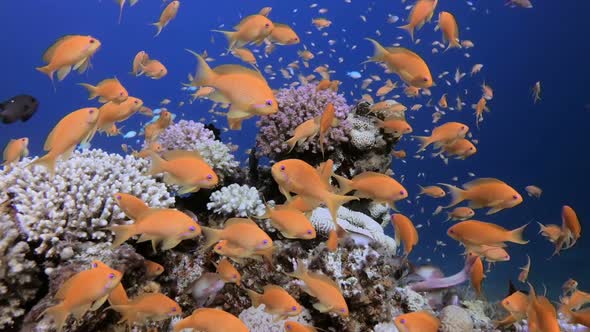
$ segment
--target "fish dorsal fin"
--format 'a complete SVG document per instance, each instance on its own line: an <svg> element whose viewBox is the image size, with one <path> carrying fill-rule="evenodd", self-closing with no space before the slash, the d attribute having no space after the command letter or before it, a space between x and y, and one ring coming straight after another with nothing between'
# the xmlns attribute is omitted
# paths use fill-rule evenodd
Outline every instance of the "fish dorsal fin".
<svg viewBox="0 0 590 332"><path fill-rule="evenodd" d="M256 16L262 16L264 15L257 14L253 14L248 16L247 16L242 19L238 24L233 27L235 31L236 30L239 30L244 24L244 23L253 18Z"/></svg>
<svg viewBox="0 0 590 332"><path fill-rule="evenodd" d="M203 159L199 152L195 150L196 151L180 150L170 150L169 151L165 151L162 155L164 159L169 161L172 160L183 158L196 158L200 160L204 160Z"/></svg>
<svg viewBox="0 0 590 332"><path fill-rule="evenodd" d="M232 225L241 224L249 224L253 225L258 226L255 222L248 218L230 218L225 222L224 227L227 227Z"/></svg>
<svg viewBox="0 0 590 332"><path fill-rule="evenodd" d="M341 290L340 285L335 281L329 277L323 274L315 272L308 272L308 275L312 278L319 280L328 284L338 289L339 290Z"/></svg>
<svg viewBox="0 0 590 332"><path fill-rule="evenodd" d="M286 292L283 288L277 285L271 284L269 284L263 287L264 293L266 293L268 291L277 291Z"/></svg>
<svg viewBox="0 0 590 332"><path fill-rule="evenodd" d="M120 84L119 80L115 77L113 78L108 78L101 81L96 85L99 86L109 83L118 83Z"/></svg>
<svg viewBox="0 0 590 332"><path fill-rule="evenodd" d="M365 172L364 172L355 176L354 175L353 181L357 180L361 180L370 178L379 177L387 177L387 176L381 173L369 171Z"/></svg>
<svg viewBox="0 0 590 332"><path fill-rule="evenodd" d="M464 189L469 189L479 185L492 183L505 184L503 181L493 178L481 178L465 183L463 186Z"/></svg>
<svg viewBox="0 0 590 332"><path fill-rule="evenodd" d="M75 35L65 35L58 39L54 44L47 48L43 55L43 61L50 63L54 55L57 48L65 41L71 38L71 37L75 37Z"/></svg>
<svg viewBox="0 0 590 332"><path fill-rule="evenodd" d="M214 68L213 71L217 74L221 75L234 74L239 74L250 75L257 78L260 78L264 79L264 77L257 71L244 67L240 65L230 64L225 64L227 65L222 65Z"/></svg>
<svg viewBox="0 0 590 332"><path fill-rule="evenodd" d="M273 22L273 24L275 28L279 27L284 28L290 28L290 26L286 24Z"/></svg>

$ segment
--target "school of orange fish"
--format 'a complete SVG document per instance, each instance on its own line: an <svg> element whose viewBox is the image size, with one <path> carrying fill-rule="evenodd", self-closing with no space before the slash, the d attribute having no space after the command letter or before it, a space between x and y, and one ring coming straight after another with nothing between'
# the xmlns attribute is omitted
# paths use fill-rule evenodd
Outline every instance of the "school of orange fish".
<svg viewBox="0 0 590 332"><path fill-rule="evenodd" d="M286 239L315 239L316 232L309 219L309 213L321 204L327 207L336 226L325 243L329 250L335 251L346 232L337 225L337 211L342 204L362 198L385 204L396 211L395 202L409 198L409 193L396 179L384 174L365 172L349 179L333 173L333 162L329 159L317 167L297 158L277 161L272 167L272 176L286 199L285 204L267 208L267 213L253 218L272 220L272 224ZM188 85L198 87L193 98L206 98L229 109L225 114L230 129L239 130L246 119L280 112L274 92L256 65L256 57L246 46L265 44L265 52L268 57L277 45L296 45L302 40L289 25L270 21L271 8L265 7L259 13L245 17L230 31L216 31L228 39L228 52L252 67L230 64L210 68L208 55L187 50L196 57L198 66ZM170 250L184 240L205 236L206 240L199 250L205 251L212 247L214 252L224 257L217 265L217 272L224 281L240 284L242 275L227 258L241 264L248 259L264 260L273 264L273 240L250 218L230 218L221 230L202 226L179 210L151 208L138 198L125 193L113 193L115 200L133 224L107 227L115 234L114 248L139 234L138 242L151 241L154 250ZM422 188L419 194L441 199L447 195L443 187L449 190L452 199L447 220L459 221L447 230L448 236L462 244L468 256L476 257L470 272L472 286L480 295L484 278L483 261L490 263L510 260L506 243L528 244L522 235L527 224L511 231L495 224L471 219L475 216L475 209L487 208L486 216L517 206L524 198L506 182L493 178L480 178L464 184L462 188L443 183ZM85 312L98 309L107 300L129 326L146 322L164 320L182 313L178 304L162 293L149 293L130 300L121 282L122 274L96 260L90 269L78 273L66 281L55 295L57 304L46 309L44 314L52 317L59 332L70 315L80 319ZM27 166L42 166L54 175L57 160L69 158L77 145L90 142L97 131L112 135L120 134L116 124L138 112L151 114L140 99L131 96L117 78L107 78L95 85L80 83L89 93L89 99L97 98L103 106L83 108L66 115L50 132L43 147L47 153ZM435 84L428 65L421 56L404 47L384 47L376 39L366 38L374 53L367 61L382 65L388 78L385 84L374 94L382 99L376 103L370 94L364 94L362 99L370 103L370 112L384 115L384 120L376 119L378 128L397 138L412 133L412 127L404 120L391 116L407 110L405 106L383 98L398 86L392 80L398 78L405 84L404 93L409 97L428 95ZM214 188L219 182L218 176L196 151L163 151L156 139L172 122L171 113L163 110L158 120L149 124L144 130L147 149L134 154L152 161L151 175L163 175L165 183L179 187L179 195ZM43 55L44 66L37 68L54 82L55 73L61 82L74 70L83 74L89 67L102 42L92 36L68 35L57 40ZM504 326L526 319L530 331L559 332L557 309L546 297L538 295L531 284L528 295L518 291L505 298L501 304L510 314L496 324ZM289 275L302 281L304 291L317 300L313 307L322 313L348 316L348 307L338 284L325 275L308 271L303 262L298 262L295 271ZM429 136L413 136L420 143L418 154L431 146L438 150L435 155L465 159L476 153L475 145L468 138L469 128L465 123L447 122L432 129ZM176 324L173 331L191 328L201 331L247 331L245 325L236 317L220 309L200 308ZM299 315L303 308L281 286L261 285L265 287L262 294L246 289L254 307L265 303L265 310L281 319ZM562 225L540 225L542 235L555 244L555 254L573 247L581 235L581 227L575 211L570 206L563 206ZM570 279L564 285L559 311L572 322L590 327L590 310L580 308L590 301L590 295L577 289L577 282ZM323 154L324 137L331 128L339 125L330 103L321 115L299 125L287 143L291 149L299 142L318 135ZM439 0L416 0L403 28L413 41L418 31L433 18ZM440 321L429 312L421 311L398 316L394 322L399 331L432 332L439 330ZM403 244L403 255L408 256L419 242L418 232L411 219L396 212L391 218L398 246ZM474 47L473 42L459 39L459 25L452 13L439 11L437 28L441 30L446 49ZM132 75L161 79L169 72L165 65L141 50L132 61ZM10 140L4 152L4 165L8 167L27 154L28 138ZM155 24L157 36L172 22L181 8L179 1L170 1ZM488 102L494 98L492 87L483 83L481 98L473 105L477 126L481 124ZM330 79L328 66L319 66L313 71L322 75L316 88L338 90L339 81ZM317 331L314 327L286 320L285 331ZM315 55L305 47L297 53L306 69ZM521 269L517 280L526 283L531 269L531 256ZM439 98L435 124L448 107L446 93ZM321 32L333 24L326 18L314 18L311 23ZM162 265L148 261L147 271L151 276L163 273ZM280 71L287 78L300 66L297 60ZM531 197L539 197L543 191L537 186L527 186L526 191ZM532 90L535 104L540 100L541 84L537 81ZM363 91L374 81L381 80L377 74L363 82ZM396 158L406 158L406 151L391 151ZM528 2L512 0L511 5L526 7ZM476 75L484 65L476 64L470 74ZM314 80L315 76L299 76L301 82ZM126 0L119 0L121 20ZM458 96L456 109L460 110L464 104ZM456 81L465 76L457 70ZM423 105L417 104L410 109L419 110ZM337 187L332 185L331 178L336 178ZM390 24L399 19L390 16ZM329 11L323 7L319 12L323 14ZM469 206L456 206L467 201Z"/></svg>

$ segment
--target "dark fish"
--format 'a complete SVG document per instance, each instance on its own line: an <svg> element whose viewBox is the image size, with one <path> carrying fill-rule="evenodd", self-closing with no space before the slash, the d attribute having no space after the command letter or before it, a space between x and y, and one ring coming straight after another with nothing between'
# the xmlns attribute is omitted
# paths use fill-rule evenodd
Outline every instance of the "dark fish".
<svg viewBox="0 0 590 332"><path fill-rule="evenodd" d="M25 122L29 120L37 110L39 104L37 99L35 97L28 95L18 95L0 104L0 118L4 124L9 124L15 122L19 120Z"/></svg>

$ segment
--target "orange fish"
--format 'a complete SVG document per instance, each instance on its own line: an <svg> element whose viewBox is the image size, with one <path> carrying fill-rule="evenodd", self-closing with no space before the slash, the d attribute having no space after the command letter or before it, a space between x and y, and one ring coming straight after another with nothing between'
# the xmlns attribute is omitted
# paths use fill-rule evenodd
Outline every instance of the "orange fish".
<svg viewBox="0 0 590 332"><path fill-rule="evenodd" d="M49 134L44 145L44 151L49 151L45 155L29 164L27 167L35 165L41 165L47 168L52 178L55 174L55 163L58 158L67 159L69 158L78 144L84 144L90 142L96 131L96 125L99 115L99 110L96 108L84 108L71 113L62 118Z"/></svg>
<svg viewBox="0 0 590 332"><path fill-rule="evenodd" d="M354 196L346 196L334 194L327 188L326 181L322 179L316 170L304 161L297 159L287 159L278 162L273 165L271 169L272 176L277 183L281 192L287 199L291 199L291 193L295 193L301 196L305 200L312 205L320 202L326 204L329 210L335 225L337 218L337 211L342 204L354 200L359 200Z"/></svg>
<svg viewBox="0 0 590 332"><path fill-rule="evenodd" d="M133 156L137 158L145 158L149 157L150 153L151 152L155 152L153 153L159 154L164 151L164 148L159 143L155 142L151 142L148 146L148 147L138 152L136 151L133 152Z"/></svg>
<svg viewBox="0 0 590 332"><path fill-rule="evenodd" d="M581 236L581 225L577 216L576 212L570 206L564 205L562 209L562 227L563 231L567 233L568 240L566 246L568 248L572 247Z"/></svg>
<svg viewBox="0 0 590 332"><path fill-rule="evenodd" d="M120 305L112 305L111 308L121 314L122 316L121 322L125 321L127 324L129 329L136 323L142 325L149 321L162 321L172 317L181 315L182 311L180 307L175 301L160 293L146 293L135 298L126 304Z"/></svg>
<svg viewBox="0 0 590 332"><path fill-rule="evenodd" d="M285 321L284 325L285 331L286 332L318 332L318 330L312 326L306 325L301 324L293 321Z"/></svg>
<svg viewBox="0 0 590 332"><path fill-rule="evenodd" d="M149 278L156 277L163 273L165 271L164 270L163 266L155 262L148 260L147 259L144 263L146 268L146 276Z"/></svg>
<svg viewBox="0 0 590 332"><path fill-rule="evenodd" d="M578 282L575 280L571 278L570 278L562 285L562 289L564 293L565 294L570 293L576 290L578 285Z"/></svg>
<svg viewBox="0 0 590 332"><path fill-rule="evenodd" d="M317 84L316 89L316 91L321 91L326 90L330 87L331 83L332 82L328 79L323 79Z"/></svg>
<svg viewBox="0 0 590 332"><path fill-rule="evenodd" d="M470 274L470 278L472 287L473 287L476 292L477 296L481 296L482 290L482 284L483 280L485 277L483 264L480 257L478 256L477 256L474 264L471 269Z"/></svg>
<svg viewBox="0 0 590 332"><path fill-rule="evenodd" d="M525 190L530 197L540 198L543 192L543 190L537 186L533 185L530 185L525 187Z"/></svg>
<svg viewBox="0 0 590 332"><path fill-rule="evenodd" d="M292 137L285 142L290 148L288 152L289 154L295 147L295 146L303 144L306 140L316 135L319 131L319 124L316 118L312 118L304 122L296 127L293 132Z"/></svg>
<svg viewBox="0 0 590 332"><path fill-rule="evenodd" d="M163 28L169 24L169 22L175 18L178 12L180 4L180 1L174 1L170 2L166 7L161 14L158 22L151 24L157 28L157 32L155 36L153 37L157 37L161 32Z"/></svg>
<svg viewBox="0 0 590 332"><path fill-rule="evenodd" d="M391 219L394 229L396 245L399 247L401 242L405 243L404 244L404 256L408 256L411 252L414 246L418 243L419 239L418 233L411 220L407 217L401 214L393 214Z"/></svg>
<svg viewBox="0 0 590 332"><path fill-rule="evenodd" d="M426 195L435 198L441 198L446 196L446 195L445 191L441 188L437 186L431 186L423 187L419 185L418 185L420 189L420 194L419 192L418 196L422 195Z"/></svg>
<svg viewBox="0 0 590 332"><path fill-rule="evenodd" d="M121 283L119 283L111 292L108 297L108 301L110 305L116 305L127 304L129 301L128 295L127 295L126 291Z"/></svg>
<svg viewBox="0 0 590 332"><path fill-rule="evenodd" d="M241 264L245 263L243 258L248 258L260 261L264 260L267 264L272 266L273 260L274 246L270 246L266 248L262 249L258 249L252 250L245 248L237 246L233 243L231 243L227 240L222 240L215 244L214 250L217 254L228 257L237 262Z"/></svg>
<svg viewBox="0 0 590 332"><path fill-rule="evenodd" d="M487 99L485 100L489 100L493 99L493 95L494 95L492 87L488 85L484 82L481 87L482 87L483 98Z"/></svg>
<svg viewBox="0 0 590 332"><path fill-rule="evenodd" d="M245 48L235 48L231 50L231 54L235 56L237 58L245 62L254 66L256 66L257 62L255 57L253 53L249 50Z"/></svg>
<svg viewBox="0 0 590 332"><path fill-rule="evenodd" d="M334 105L332 103L328 103L326 107L320 117L319 122L319 137L320 149L323 157L324 151L325 136L330 128L338 125L338 119L336 118Z"/></svg>
<svg viewBox="0 0 590 332"><path fill-rule="evenodd" d="M342 294L339 284L327 276L319 273L309 272L303 262L299 260L297 263L297 269L289 275L300 280L306 285L302 289L309 295L316 298L319 302L313 304L314 308L322 313L331 312L343 317L347 317L349 313L347 304Z"/></svg>
<svg viewBox="0 0 590 332"><path fill-rule="evenodd" d="M379 88L376 93L376 96L379 97L383 96L387 94L397 87L397 83L393 83L390 79L388 79L385 84L385 85Z"/></svg>
<svg viewBox="0 0 590 332"><path fill-rule="evenodd" d="M162 158L154 152L150 150L149 154L152 160L152 165L149 174L154 175L161 173L165 173L164 182L170 185L177 185L182 186L177 193L181 195L186 193L197 192L202 188L209 189L213 188L218 185L219 179L215 172L200 155L197 151L191 151L174 150L164 152Z"/></svg>
<svg viewBox="0 0 590 332"><path fill-rule="evenodd" d="M141 70L141 65L145 63L149 60L149 55L144 51L139 51L135 56L132 65L132 70L131 74L137 76Z"/></svg>
<svg viewBox="0 0 590 332"><path fill-rule="evenodd" d="M434 146L442 146L446 144L450 144L454 142L459 139L464 138L468 131L469 131L469 127L467 125L457 122L447 122L438 127L433 129L430 136L413 136L419 140L421 144L420 148L418 152L424 151L428 146L434 143L437 144Z"/></svg>
<svg viewBox="0 0 590 332"><path fill-rule="evenodd" d="M464 184L463 189L447 184L440 183L449 188L452 198L452 202L447 207L451 207L456 205L465 200L470 201L470 207L476 209L486 207L490 208L486 214L489 215L496 213L504 209L511 208L520 204L523 200L521 195L514 189L504 182L494 178L480 178Z"/></svg>
<svg viewBox="0 0 590 332"><path fill-rule="evenodd" d="M405 159L407 155L407 154L404 150L394 151L396 150L392 151L392 154L395 158L400 159Z"/></svg>
<svg viewBox="0 0 590 332"><path fill-rule="evenodd" d="M466 220L474 216L475 212L471 208L467 207L457 207L452 211L447 213L448 216L446 221L453 220Z"/></svg>
<svg viewBox="0 0 590 332"><path fill-rule="evenodd" d="M404 105L397 102L393 100L387 100L376 103L370 106L369 112L374 113L401 113L406 111L408 109Z"/></svg>
<svg viewBox="0 0 590 332"><path fill-rule="evenodd" d="M528 224L526 224L514 230L508 230L495 224L472 220L466 220L458 223L448 229L447 234L452 238L468 246L471 245L479 245L504 246L503 242L511 242L519 244L525 244L529 242L522 238L524 230Z"/></svg>
<svg viewBox="0 0 590 332"><path fill-rule="evenodd" d="M155 122L150 123L144 127L144 132L145 138L147 142L152 142L156 140L159 136L167 127L171 125L172 121L172 114L165 109L163 109L158 118Z"/></svg>
<svg viewBox="0 0 590 332"><path fill-rule="evenodd" d="M160 62L161 61L149 59L139 64L140 71L135 76L140 76L145 75L155 80L160 79L167 75L168 71L165 65Z"/></svg>
<svg viewBox="0 0 590 332"><path fill-rule="evenodd" d="M561 238L562 238L562 230L560 226L553 224L544 225L540 223L538 223L540 227L540 229L539 233L546 237L550 242L555 243Z"/></svg>
<svg viewBox="0 0 590 332"><path fill-rule="evenodd" d="M531 261L530 256L527 255L527 260L528 260L526 265L520 268L521 271L518 277L518 280L523 283L528 279L528 276L530 271L531 265Z"/></svg>
<svg viewBox="0 0 590 332"><path fill-rule="evenodd" d="M240 287L241 281L241 275L237 269L226 259L224 257L217 265L216 271L220 276L223 281L227 283L234 283Z"/></svg>
<svg viewBox="0 0 590 332"><path fill-rule="evenodd" d="M212 31L224 34L228 41L229 45L228 49L239 48L247 45L253 43L257 45L261 45L265 38L266 38L271 34L274 29L274 24L265 15L255 14L243 18L240 23L234 27L235 31L230 31L212 30Z"/></svg>
<svg viewBox="0 0 590 332"><path fill-rule="evenodd" d="M396 74L407 84L419 88L427 88L433 85L432 75L431 74L428 66L422 58L417 54L405 48L399 47L384 48L376 41L367 37L366 39L373 43L374 49L374 54L367 62L378 62L385 63L389 71Z"/></svg>
<svg viewBox="0 0 590 332"><path fill-rule="evenodd" d="M460 138L450 143L441 145L440 150L432 155L435 157L443 154L447 157L455 157L455 159L459 159L464 160L477 152L477 150L474 144L468 140L464 138Z"/></svg>
<svg viewBox="0 0 590 332"><path fill-rule="evenodd" d="M325 18L315 18L313 19L312 20L312 24L319 30L321 30L330 26L332 23L331 21Z"/></svg>
<svg viewBox="0 0 590 332"><path fill-rule="evenodd" d="M123 121L127 119L138 111L143 107L143 100L130 96L125 101L120 103L112 102L108 102L99 108L99 114L97 124L97 130L100 132L106 132L117 122Z"/></svg>
<svg viewBox="0 0 590 332"><path fill-rule="evenodd" d="M439 100L438 103L439 106L444 109L448 108L448 102L447 104L446 94L443 94Z"/></svg>
<svg viewBox="0 0 590 332"><path fill-rule="evenodd" d="M385 133L392 134L392 136L397 138L403 136L403 135L412 133L413 131L412 127L404 120L400 119L392 119L383 121L377 118L376 120L378 128L383 128Z"/></svg>
<svg viewBox="0 0 590 332"><path fill-rule="evenodd" d="M398 27L408 31L410 35L412 40L414 40L414 29L420 29L424 24L432 19L438 0L418 0L412 9L409 16L407 20L409 24L402 26Z"/></svg>
<svg viewBox="0 0 590 332"><path fill-rule="evenodd" d="M527 309L529 304L529 300L527 295L519 291L516 291L502 300L501 303L504 308L514 317L516 321L524 319L526 316Z"/></svg>
<svg viewBox="0 0 590 332"><path fill-rule="evenodd" d="M255 217L258 219L270 219L272 226L278 230L285 238L292 239L314 239L316 236L316 231L310 221L303 212L293 208L287 207L278 207L274 209L271 208L267 205L265 214L261 216Z"/></svg>
<svg viewBox="0 0 590 332"><path fill-rule="evenodd" d="M484 258L489 263L488 267L488 271L489 271L492 263L503 261L510 261L510 256L504 248L491 246L487 245L467 245L466 248L467 253L472 253Z"/></svg>
<svg viewBox="0 0 590 332"><path fill-rule="evenodd" d="M202 57L193 51L188 51L197 57L199 63L197 72L191 85L196 86L209 86L215 88L215 92L209 95L209 98L217 102L227 103L231 104L227 117L230 129L241 129L241 124L243 120L250 118L256 115L269 115L278 112L278 104L273 92L264 78L259 72L237 65L224 65L211 69Z"/></svg>
<svg viewBox="0 0 590 332"><path fill-rule="evenodd" d="M411 86L407 86L404 90L405 95L409 98L413 98L419 96L420 90L418 87L413 86L409 85Z"/></svg>
<svg viewBox="0 0 590 332"><path fill-rule="evenodd" d="M10 171L12 163L16 163L22 158L28 156L29 153L28 148L29 139L25 137L17 139L11 139L5 148L3 152L3 161L2 166L6 166L6 171Z"/></svg>
<svg viewBox="0 0 590 332"><path fill-rule="evenodd" d="M53 83L53 74L57 71L59 81L61 81L70 73L72 69L76 70L80 73L84 73L90 65L90 58L94 55L101 45L100 41L91 36L71 35L66 35L58 40L44 52L43 59L47 64L47 66L35 68L39 71L49 76Z"/></svg>
<svg viewBox="0 0 590 332"><path fill-rule="evenodd" d="M487 104L487 100L483 97L481 97L476 105L472 105L472 107L475 111L476 121L476 125L477 125L481 122L483 122L483 117L484 111L489 113L490 109L486 106Z"/></svg>
<svg viewBox="0 0 590 332"><path fill-rule="evenodd" d="M141 214L134 224L126 225L116 225L105 228L115 233L115 239L111 247L116 248L133 236L141 234L138 242L152 241L152 248L156 251L157 244L161 242L161 250L167 250L173 248L179 244L182 240L194 238L201 234L201 227L189 216L175 209L150 209L147 213ZM163 219L167 223L162 223Z"/></svg>
<svg viewBox="0 0 590 332"><path fill-rule="evenodd" d="M555 332L561 331L557 317L557 313L551 302L545 296L537 296L533 287L529 282L529 306L527 310L528 326L532 331Z"/></svg>
<svg viewBox="0 0 590 332"><path fill-rule="evenodd" d="M562 304L560 308L561 312L565 311L578 310L586 304L590 302L590 294L576 289L572 293L569 297L564 297L560 299Z"/></svg>
<svg viewBox="0 0 590 332"><path fill-rule="evenodd" d="M252 303L252 306L256 308L262 304L266 305L264 311L272 315L277 315L274 321L284 320L288 317L296 316L300 314L302 309L301 305L287 292L282 287L274 285L266 285L263 289L263 294L260 294L251 290L246 289Z"/></svg>
<svg viewBox="0 0 590 332"><path fill-rule="evenodd" d="M129 96L127 90L121 85L120 81L116 78L112 78L110 79L106 79L100 82L99 82L97 86L93 86L89 84L83 83L77 84L84 87L88 90L89 94L89 101L99 96L99 102L102 103L113 102L119 104L127 100Z"/></svg>
<svg viewBox="0 0 590 332"><path fill-rule="evenodd" d="M119 192L114 194L113 196L120 209L123 211L128 218L133 220L137 220L141 218L143 214L147 213L150 209L148 205L144 201L140 199L135 196L128 194Z"/></svg>
<svg viewBox="0 0 590 332"><path fill-rule="evenodd" d="M327 248L330 252L334 252L337 250L339 239L337 232L334 230L332 230L329 232L329 236L326 242L326 246Z"/></svg>
<svg viewBox="0 0 590 332"><path fill-rule="evenodd" d="M395 318L394 323L397 328L399 332L437 332L441 324L438 318L426 311L417 311L409 313L400 315Z"/></svg>
<svg viewBox="0 0 590 332"><path fill-rule="evenodd" d="M455 18L451 13L445 11L439 12L438 22L438 26L442 32L443 36L443 42L448 42L449 44L445 51L451 48L460 48L462 47L459 41L459 28L457 22Z"/></svg>
<svg viewBox="0 0 590 332"><path fill-rule="evenodd" d="M355 190L355 196L361 198L367 198L371 199L377 203L384 203L389 205L392 209L396 210L395 206L395 202L408 198L408 191L396 180L384 174L373 172L364 172L354 177L350 180L340 176L334 175L338 182L340 189L339 194L345 194Z"/></svg>
<svg viewBox="0 0 590 332"><path fill-rule="evenodd" d="M203 227L203 232L207 240L206 244L202 248L206 249L218 242L222 240L227 240L229 245L242 248L250 253L256 250L261 250L269 248L273 246L273 243L269 236L254 222L250 219L244 218L230 218L225 223L223 229L215 229L207 227Z"/></svg>
<svg viewBox="0 0 590 332"><path fill-rule="evenodd" d="M566 312L566 318L567 316L570 323L571 324L579 324L584 326L590 328L590 308L586 308L575 312Z"/></svg>
<svg viewBox="0 0 590 332"><path fill-rule="evenodd" d="M75 318L79 319L88 311L93 311L98 309L107 299L112 290L119 284L122 277L122 273L109 267L100 261L96 260L92 262L92 268L77 273L64 282L53 298L61 301L56 305L48 308L40 315L47 315L52 317L55 323L58 332L62 331L64 325L69 315L74 314Z"/></svg>
<svg viewBox="0 0 590 332"><path fill-rule="evenodd" d="M191 315L183 319L174 325L173 332L179 332L185 329L193 329L196 331L220 331L243 332L249 332L248 328L240 319L233 315L222 310L213 308L198 308Z"/></svg>
<svg viewBox="0 0 590 332"><path fill-rule="evenodd" d="M274 23L274 28L268 38L269 41L275 44L282 45L293 45L297 44L301 41L298 36L294 30L289 26L285 24Z"/></svg>

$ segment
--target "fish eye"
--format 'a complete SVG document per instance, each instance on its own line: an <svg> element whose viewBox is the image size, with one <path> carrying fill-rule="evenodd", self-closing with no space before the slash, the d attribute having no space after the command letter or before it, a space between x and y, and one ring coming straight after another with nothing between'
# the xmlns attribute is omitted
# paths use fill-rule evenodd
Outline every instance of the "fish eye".
<svg viewBox="0 0 590 332"><path fill-rule="evenodd" d="M123 96L124 94L124 92L120 92L120 94L118 95Z"/></svg>
<svg viewBox="0 0 590 332"><path fill-rule="evenodd" d="M507 260L510 258L509 254L508 256L507 254L504 258Z"/></svg>
<svg viewBox="0 0 590 332"><path fill-rule="evenodd" d="M269 243L267 239L265 239L261 242L265 245Z"/></svg>
<svg viewBox="0 0 590 332"><path fill-rule="evenodd" d="M430 80L426 77L424 77L423 80L424 82L428 82Z"/></svg>
<svg viewBox="0 0 590 332"><path fill-rule="evenodd" d="M237 274L233 274L232 277L232 278L237 279Z"/></svg>
<svg viewBox="0 0 590 332"><path fill-rule="evenodd" d="M454 234L454 230L450 229L448 232L451 234Z"/></svg>
<svg viewBox="0 0 590 332"><path fill-rule="evenodd" d="M473 147L470 147L469 150L473 150Z"/></svg>
<svg viewBox="0 0 590 332"><path fill-rule="evenodd" d="M407 126L406 131L410 131L411 129L412 128L408 127Z"/></svg>
<svg viewBox="0 0 590 332"><path fill-rule="evenodd" d="M93 114L94 112L93 108L92 110L91 108L89 111L90 114Z"/></svg>
<svg viewBox="0 0 590 332"><path fill-rule="evenodd" d="M313 233L312 230L307 230L307 234L311 235Z"/></svg>
<svg viewBox="0 0 590 332"><path fill-rule="evenodd" d="M213 178L214 177L210 174L208 174L207 177L208 180L212 180Z"/></svg>
<svg viewBox="0 0 590 332"><path fill-rule="evenodd" d="M92 266L94 268L96 268L98 266L97 263L93 263Z"/></svg>
<svg viewBox="0 0 590 332"><path fill-rule="evenodd" d="M217 250L221 250L223 247L220 245L216 247Z"/></svg>
<svg viewBox="0 0 590 332"><path fill-rule="evenodd" d="M265 23L265 27L268 27L266 28L270 27L270 24L269 23Z"/></svg>
<svg viewBox="0 0 590 332"><path fill-rule="evenodd" d="M403 195L401 196L405 195L405 191L401 190L403 191L400 191L400 195Z"/></svg>
<svg viewBox="0 0 590 332"><path fill-rule="evenodd" d="M344 308L343 307L340 311L344 313L346 312L346 309Z"/></svg>
<svg viewBox="0 0 590 332"><path fill-rule="evenodd" d="M514 195L511 197L515 200L518 199L518 195Z"/></svg>
<svg viewBox="0 0 590 332"><path fill-rule="evenodd" d="M403 317L400 321L401 324L405 324L406 322L406 321Z"/></svg>
<svg viewBox="0 0 590 332"><path fill-rule="evenodd" d="M509 299L508 301L507 299L505 302L506 305L509 305L510 303Z"/></svg>
<svg viewBox="0 0 590 332"><path fill-rule="evenodd" d="M94 39L90 39L90 41L89 41L91 44L96 42L95 41Z"/></svg>
<svg viewBox="0 0 590 332"><path fill-rule="evenodd" d="M136 100L133 102L136 104L140 103Z"/></svg>
<svg viewBox="0 0 590 332"><path fill-rule="evenodd" d="M117 195L116 198L117 200L121 200L122 198L122 196L121 195Z"/></svg>
<svg viewBox="0 0 590 332"><path fill-rule="evenodd" d="M26 138L22 138L21 141L24 141L22 142L26 141Z"/></svg>
<svg viewBox="0 0 590 332"><path fill-rule="evenodd" d="M108 276L109 279L114 279L115 275L114 273L110 273Z"/></svg>
<svg viewBox="0 0 590 332"><path fill-rule="evenodd" d="M177 308L173 307L172 310L172 312L176 312L177 310Z"/></svg>
<svg viewBox="0 0 590 332"><path fill-rule="evenodd" d="M285 166L283 165L280 166L281 171L284 171L285 170Z"/></svg>
<svg viewBox="0 0 590 332"><path fill-rule="evenodd" d="M297 311L297 306L292 306L292 311Z"/></svg>
<svg viewBox="0 0 590 332"><path fill-rule="evenodd" d="M293 329L292 328L292 326L288 324L287 323L286 328L289 330Z"/></svg>
<svg viewBox="0 0 590 332"><path fill-rule="evenodd" d="M266 100L266 105L271 106L273 105L273 101L271 100Z"/></svg>
<svg viewBox="0 0 590 332"><path fill-rule="evenodd" d="M36 101L36 99L32 97L31 100L31 102L35 103Z"/></svg>
<svg viewBox="0 0 590 332"><path fill-rule="evenodd" d="M194 232L196 229L196 227L194 226L190 226L189 229L189 231Z"/></svg>

